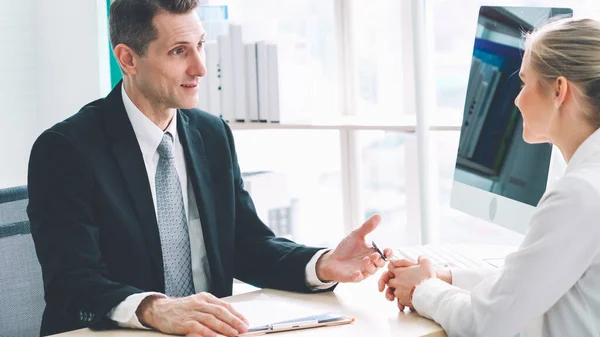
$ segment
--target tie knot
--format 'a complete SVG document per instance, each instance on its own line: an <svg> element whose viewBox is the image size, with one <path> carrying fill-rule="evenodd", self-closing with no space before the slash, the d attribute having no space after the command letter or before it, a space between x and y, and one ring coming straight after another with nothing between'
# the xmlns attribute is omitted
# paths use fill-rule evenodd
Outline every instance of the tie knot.
<svg viewBox="0 0 600 337"><path fill-rule="evenodd" d="M171 134L169 132L165 132L157 150L161 158L170 159L174 158L173 142L173 138Z"/></svg>

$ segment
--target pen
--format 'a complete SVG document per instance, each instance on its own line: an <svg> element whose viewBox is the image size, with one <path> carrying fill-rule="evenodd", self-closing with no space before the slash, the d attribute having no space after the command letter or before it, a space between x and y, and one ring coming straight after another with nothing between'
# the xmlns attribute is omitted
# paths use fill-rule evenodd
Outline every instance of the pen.
<svg viewBox="0 0 600 337"><path fill-rule="evenodd" d="M372 241L372 245L374 250L379 254L384 261L388 261L388 260L384 254L378 247L375 243L376 242Z"/></svg>
<svg viewBox="0 0 600 337"><path fill-rule="evenodd" d="M285 330L301 328L306 327L315 326L319 324L319 320L309 320L305 321L291 322L286 323L272 324L270 326L270 330L274 331L281 330Z"/></svg>
<svg viewBox="0 0 600 337"><path fill-rule="evenodd" d="M376 242L372 241L372 245L374 250L381 256L384 261L388 261L388 260L380 249L378 247L375 243ZM448 263L437 263L436 262L435 267L446 268L452 266ZM410 257L406 256L404 256L404 258L409 260L415 264L419 264L417 263L419 262ZM393 255L389 260L394 261L399 259L394 253Z"/></svg>
<svg viewBox="0 0 600 337"><path fill-rule="evenodd" d="M247 333L240 336L248 335L250 333L262 331L279 331L284 330L297 329L316 326L320 323L319 320L314 319L312 320L295 321L276 323L259 326L252 327L248 329Z"/></svg>
<svg viewBox="0 0 600 337"><path fill-rule="evenodd" d="M373 240L372 243L373 248L382 258L386 262L391 260L392 262L398 260L399 258L396 254L392 253L392 256L388 259L385 255L379 248L375 243ZM410 260L416 264L417 262L407 257L404 257Z"/></svg>

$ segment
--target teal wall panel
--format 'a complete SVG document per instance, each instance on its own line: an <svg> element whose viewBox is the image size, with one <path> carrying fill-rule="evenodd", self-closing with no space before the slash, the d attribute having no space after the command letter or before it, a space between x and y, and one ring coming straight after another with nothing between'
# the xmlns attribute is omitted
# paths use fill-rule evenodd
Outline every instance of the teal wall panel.
<svg viewBox="0 0 600 337"><path fill-rule="evenodd" d="M122 78L122 74L119 66L114 56L113 52L112 47L110 44L110 37L106 37L109 38L109 56L110 62L111 82L111 86L114 87ZM106 0L107 4L107 26L108 24L108 19L110 11L111 0Z"/></svg>

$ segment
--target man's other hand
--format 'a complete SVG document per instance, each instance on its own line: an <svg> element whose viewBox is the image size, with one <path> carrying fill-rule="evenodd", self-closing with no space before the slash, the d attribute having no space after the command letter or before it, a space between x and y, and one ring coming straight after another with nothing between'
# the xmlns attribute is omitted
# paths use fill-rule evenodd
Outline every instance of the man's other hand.
<svg viewBox="0 0 600 337"><path fill-rule="evenodd" d="M217 333L233 337L246 332L248 328L248 321L229 304L208 293L199 293L188 297L174 298L151 296L144 299L139 306L136 313L141 323L166 334L184 335L190 337L216 337Z"/></svg>
<svg viewBox="0 0 600 337"><path fill-rule="evenodd" d="M317 277L324 282L360 282L376 272L380 268L384 266L385 262L379 254L374 250L372 246L366 243L365 237L377 227L380 222L380 215L373 215L364 223L360 227L353 231L341 241L335 249L324 254L320 258L317 262ZM392 257L392 249L387 249L383 251L387 258Z"/></svg>

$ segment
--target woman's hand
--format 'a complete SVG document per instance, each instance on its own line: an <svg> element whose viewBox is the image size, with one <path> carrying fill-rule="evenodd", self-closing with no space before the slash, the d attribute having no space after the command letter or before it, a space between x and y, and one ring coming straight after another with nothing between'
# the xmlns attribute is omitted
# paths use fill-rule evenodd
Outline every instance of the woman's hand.
<svg viewBox="0 0 600 337"><path fill-rule="evenodd" d="M417 285L426 280L432 278L437 277L436 271L431 261L427 258L423 257L419 257L417 266L411 261L403 259L388 263L388 270L380 280L380 291L382 291L381 283L386 283L388 287L388 291L386 291L386 298L390 299L388 292L391 292L398 302L398 308L403 311L405 307L412 308L412 294Z"/></svg>

